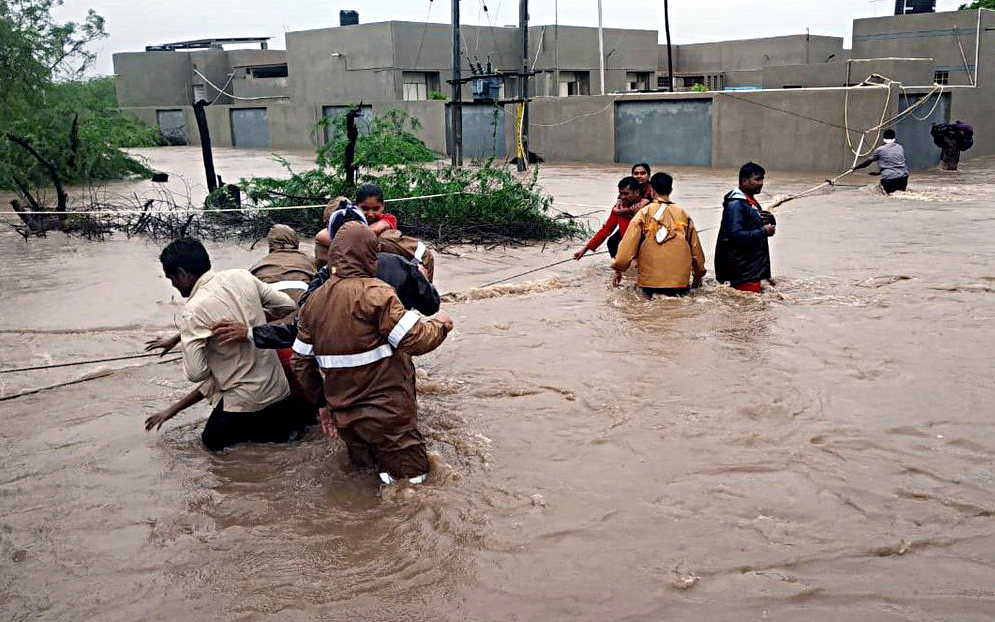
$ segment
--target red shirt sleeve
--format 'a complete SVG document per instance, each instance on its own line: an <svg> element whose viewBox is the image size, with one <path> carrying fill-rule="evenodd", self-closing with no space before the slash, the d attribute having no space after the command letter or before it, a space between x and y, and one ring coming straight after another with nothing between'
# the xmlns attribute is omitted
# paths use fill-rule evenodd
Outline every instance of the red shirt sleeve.
<svg viewBox="0 0 995 622"><path fill-rule="evenodd" d="M387 213L382 213L380 220L388 223L391 229L395 230L398 228L397 224L397 220L395 216L391 214Z"/></svg>
<svg viewBox="0 0 995 622"><path fill-rule="evenodd" d="M596 251L599 246L605 241L614 230L619 223L618 215L613 210L610 214L609 218L603 226L591 239L587 245L588 250L592 251Z"/></svg>

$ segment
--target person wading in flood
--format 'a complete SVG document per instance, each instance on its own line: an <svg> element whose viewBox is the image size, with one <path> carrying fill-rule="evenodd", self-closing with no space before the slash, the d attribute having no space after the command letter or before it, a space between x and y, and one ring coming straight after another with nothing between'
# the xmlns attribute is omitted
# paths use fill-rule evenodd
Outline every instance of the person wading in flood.
<svg viewBox="0 0 995 622"><path fill-rule="evenodd" d="M691 287L699 287L706 273L705 259L693 221L685 211L669 200L673 187L673 178L665 173L655 173L650 181L656 198L653 203L641 209L634 217L622 240L613 264L616 273L613 282L616 287L620 285L623 273L634 259L638 259L638 284L647 295L679 296L687 294ZM693 283L690 279L693 272Z"/></svg>
<svg viewBox="0 0 995 622"><path fill-rule="evenodd" d="M178 321L182 346L185 373L190 381L201 383L197 390L173 407L146 419L146 430L160 426L182 410L207 397L214 407L202 433L202 439L208 450L217 451L241 442L286 442L295 438L307 424L306 417L295 408L287 379L275 351L258 350L249 343L223 344L213 337L212 328L216 323L235 314L240 322L250 326L263 323L266 317L283 318L298 308L290 297L257 279L246 270L212 271L209 256L200 241L184 237L173 242L162 251L160 258L164 273L181 295L189 298Z"/></svg>
<svg viewBox="0 0 995 622"><path fill-rule="evenodd" d="M588 251L594 252L607 239L610 256L614 258L617 252L618 246L635 213L650 202L642 195L642 185L635 177L629 176L622 179L618 184L618 199L611 211L608 219L602 227L583 248L576 252L572 257L576 260L580 260ZM618 231L610 238L608 237L617 227Z"/></svg>
<svg viewBox="0 0 995 622"><path fill-rule="evenodd" d="M947 123L933 124L931 132L935 145L941 149L941 170L956 171L959 165L960 153L970 149L973 145L973 127L959 120L952 124Z"/></svg>
<svg viewBox="0 0 995 622"><path fill-rule="evenodd" d="M299 250L299 237L292 227L280 223L272 226L267 236L269 253L249 269L252 274L275 289L285 292L297 303L308 287L309 282L316 276L317 268L313 259Z"/></svg>
<svg viewBox="0 0 995 622"><path fill-rule="evenodd" d="M906 191L908 182L908 173L904 148L897 141L894 129L887 129L883 135L884 144L874 150L870 158L855 166L853 170L859 170L867 167L878 161L880 168L880 184L885 193L889 195L897 191Z"/></svg>
<svg viewBox="0 0 995 622"><path fill-rule="evenodd" d="M321 408L321 422L326 434L332 435L334 429L345 443L351 463L359 469L376 469L385 485L406 478L416 484L424 481L429 465L423 437L417 427L417 405L415 391L415 372L411 356L427 353L440 346L454 326L447 316L424 320L417 312L406 311L392 288L375 278L378 246L376 235L361 223L347 222L336 232L329 251L330 279L310 296L298 316L298 337L294 344L293 367L309 398Z"/></svg>
<svg viewBox="0 0 995 622"><path fill-rule="evenodd" d="M771 266L768 239L776 233L776 223L772 214L763 211L754 196L762 191L766 171L758 164L749 162L740 169L738 188L726 194L723 201L723 214L715 250L715 265L716 279L721 283L729 282L734 289L756 293L762 292L762 280L771 278Z"/></svg>

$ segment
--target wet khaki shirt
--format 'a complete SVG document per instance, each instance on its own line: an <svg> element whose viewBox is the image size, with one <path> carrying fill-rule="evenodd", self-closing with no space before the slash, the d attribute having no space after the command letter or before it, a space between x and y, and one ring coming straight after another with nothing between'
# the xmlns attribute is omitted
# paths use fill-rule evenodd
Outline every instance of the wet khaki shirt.
<svg viewBox="0 0 995 622"><path fill-rule="evenodd" d="M633 218L619 246L613 265L616 270L626 271L634 258L638 258L638 286L650 288L684 288L690 286L690 274L702 278L705 274L705 259L693 221L686 212L675 204L662 204L655 201L649 205L639 210Z"/></svg>
<svg viewBox="0 0 995 622"><path fill-rule="evenodd" d="M290 297L257 279L246 270L208 271L198 279L177 323L180 332L185 374L191 382L201 382L200 391L214 406L223 397L226 412L253 412L261 410L289 395L289 385L275 350L258 350L251 341L221 346L213 336L211 328L218 321L229 319L251 327L266 324L266 312L275 317L283 317L293 312L297 307Z"/></svg>

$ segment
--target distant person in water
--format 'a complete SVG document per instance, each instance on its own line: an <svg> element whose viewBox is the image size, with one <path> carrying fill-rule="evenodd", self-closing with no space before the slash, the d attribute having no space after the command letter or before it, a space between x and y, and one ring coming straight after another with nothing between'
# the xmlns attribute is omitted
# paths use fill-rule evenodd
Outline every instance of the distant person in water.
<svg viewBox="0 0 995 622"><path fill-rule="evenodd" d="M887 129L883 135L884 144L873 150L870 158L854 167L854 171L865 168L878 161L880 169L880 184L883 190L889 195L897 191L906 191L908 182L908 172L904 148L897 141L896 134L893 129Z"/></svg>
<svg viewBox="0 0 995 622"><path fill-rule="evenodd" d="M931 134L937 147L941 148L941 161L943 170L956 171L959 165L960 153L970 149L973 145L973 127L959 120L952 124L948 123L934 124L931 129Z"/></svg>
<svg viewBox="0 0 995 622"><path fill-rule="evenodd" d="M642 198L649 200L653 200L653 192L650 181L651 177L651 169L648 163L638 163L633 166L630 173L641 183L641 192Z"/></svg>
<svg viewBox="0 0 995 622"><path fill-rule="evenodd" d="M617 201L610 213L608 219L598 232L593 236L585 246L574 254L574 259L579 260L589 251L594 252L607 239L610 256L614 258L617 252L618 246L633 216L639 210L650 202L643 197L642 185L634 176L629 176L622 179L618 184L618 196ZM611 234L617 228L616 234Z"/></svg>
<svg viewBox="0 0 995 622"><path fill-rule="evenodd" d="M762 292L762 281L771 278L771 265L768 238L774 236L776 231L776 221L771 213L763 211L755 197L762 191L765 178L765 169L757 163L749 162L740 169L738 187L725 195L723 202L723 214L715 250L715 271L717 280L721 283L728 283L737 290L758 293Z"/></svg>

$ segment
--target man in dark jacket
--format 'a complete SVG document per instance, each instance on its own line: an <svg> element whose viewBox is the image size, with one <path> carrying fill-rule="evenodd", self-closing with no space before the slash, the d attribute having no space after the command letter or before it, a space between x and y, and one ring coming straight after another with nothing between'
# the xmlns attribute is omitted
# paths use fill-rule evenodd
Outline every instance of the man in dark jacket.
<svg viewBox="0 0 995 622"><path fill-rule="evenodd" d="M762 289L761 280L772 278L768 239L775 234L776 226L773 215L762 210L754 197L763 189L765 170L758 164L749 161L739 171L739 187L725 195L723 203L724 210L715 250L715 270L717 280L722 283L727 282L737 290L759 293Z"/></svg>

